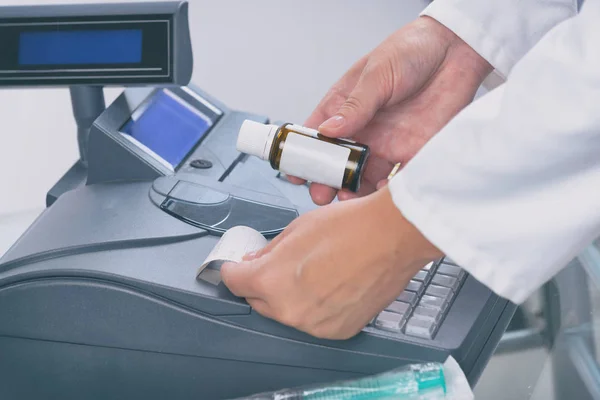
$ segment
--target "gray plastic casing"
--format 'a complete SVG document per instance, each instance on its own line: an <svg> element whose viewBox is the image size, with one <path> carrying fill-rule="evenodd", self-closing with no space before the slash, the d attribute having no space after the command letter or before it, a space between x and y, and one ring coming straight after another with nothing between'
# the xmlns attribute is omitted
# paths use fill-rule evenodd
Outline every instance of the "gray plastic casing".
<svg viewBox="0 0 600 400"><path fill-rule="evenodd" d="M128 89L95 121L90 140L89 174L75 165L48 195L52 203L0 261L0 399L57 398L100 399L112 398L179 399L227 399L264 391L373 374L413 362L444 361L451 354L461 365L471 384L475 384L512 316L514 306L468 276L434 340L425 340L367 327L352 339L341 341L320 340L257 315L242 298L236 298L223 286L195 279L197 268L220 238L168 214L159 207L178 181L227 193L236 193L276 207L296 209L301 214L315 208L305 186L291 185L265 162L237 153L234 142L241 124L245 118L266 122L264 117L233 111L197 88L185 88L223 112L218 123L176 172L165 170L151 158L120 140L117 127L155 91L153 89ZM190 161L200 158L213 162L211 169L192 169Z"/></svg>

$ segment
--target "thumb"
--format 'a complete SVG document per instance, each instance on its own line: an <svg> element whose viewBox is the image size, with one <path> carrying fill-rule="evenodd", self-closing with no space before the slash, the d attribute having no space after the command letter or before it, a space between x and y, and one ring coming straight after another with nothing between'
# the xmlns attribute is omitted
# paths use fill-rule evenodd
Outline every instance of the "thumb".
<svg viewBox="0 0 600 400"><path fill-rule="evenodd" d="M257 285L258 278L259 264L258 260L252 260L239 263L228 262L221 266L221 277L226 287L235 295L239 297L250 298L262 298L262 293L259 293L258 283Z"/></svg>
<svg viewBox="0 0 600 400"><path fill-rule="evenodd" d="M319 131L327 136L334 137L350 137L362 130L373 118L380 108L381 108L388 102L391 97L393 89L394 81L393 71L391 67L384 67L381 63L371 64L366 65L356 85L335 115L327 120L319 126Z"/></svg>

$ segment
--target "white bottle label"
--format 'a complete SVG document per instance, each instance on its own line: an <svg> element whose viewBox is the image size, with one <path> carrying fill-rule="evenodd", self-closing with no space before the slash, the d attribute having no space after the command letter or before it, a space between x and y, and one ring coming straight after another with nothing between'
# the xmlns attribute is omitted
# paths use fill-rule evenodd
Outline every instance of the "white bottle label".
<svg viewBox="0 0 600 400"><path fill-rule="evenodd" d="M347 163L351 150L347 148L302 135L290 133L286 138L280 161L279 170L285 174L298 177L309 181L323 184L337 189L341 188Z"/></svg>

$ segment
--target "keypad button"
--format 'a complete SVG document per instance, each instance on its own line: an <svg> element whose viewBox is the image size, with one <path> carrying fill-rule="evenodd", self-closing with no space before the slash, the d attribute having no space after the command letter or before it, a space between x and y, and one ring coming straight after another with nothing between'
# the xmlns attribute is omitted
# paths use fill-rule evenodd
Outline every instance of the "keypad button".
<svg viewBox="0 0 600 400"><path fill-rule="evenodd" d="M421 281L426 281L428 276L428 274L426 271L420 270L413 278L414 280Z"/></svg>
<svg viewBox="0 0 600 400"><path fill-rule="evenodd" d="M382 311L378 316L375 322L375 326L378 328L395 332L400 332L404 321L404 315L399 314L385 311Z"/></svg>
<svg viewBox="0 0 600 400"><path fill-rule="evenodd" d="M421 269L425 271L431 271L429 270L433 267L434 263L435 262L430 262L430 263L426 265Z"/></svg>
<svg viewBox="0 0 600 400"><path fill-rule="evenodd" d="M440 309L431 308L420 306L418 306L415 310L413 314L413 318L417 317L421 319L431 319L437 324L440 320L443 314Z"/></svg>
<svg viewBox="0 0 600 400"><path fill-rule="evenodd" d="M385 310L391 312L393 312L399 314L406 314L408 313L410 309L410 305L407 303L396 301L393 302L393 303L388 306Z"/></svg>
<svg viewBox="0 0 600 400"><path fill-rule="evenodd" d="M447 299L452 296L453 292L450 288L445 287L437 285L432 283L427 287L426 294Z"/></svg>
<svg viewBox="0 0 600 400"><path fill-rule="evenodd" d="M407 322L405 332L407 335L429 339L431 339L435 330L436 326L434 320L430 319L425 319L417 317L413 317Z"/></svg>
<svg viewBox="0 0 600 400"><path fill-rule="evenodd" d="M419 306L421 306L443 310L444 310L447 304L447 303L446 299L425 294L421 299L419 302Z"/></svg>
<svg viewBox="0 0 600 400"><path fill-rule="evenodd" d="M411 291L417 293L417 295L421 295L424 288L424 286L423 282L420 282L415 280L411 280L406 287L405 290Z"/></svg>
<svg viewBox="0 0 600 400"><path fill-rule="evenodd" d="M397 299L397 301L408 303L408 304L413 305L415 304L418 298L417 294L413 292L407 291L405 291L401 293L401 294Z"/></svg>
<svg viewBox="0 0 600 400"><path fill-rule="evenodd" d="M432 284L434 284L450 288L455 291L458 289L459 281L456 277L453 277L445 275L439 274L435 274L433 278L432 279Z"/></svg>
<svg viewBox="0 0 600 400"><path fill-rule="evenodd" d="M442 274L451 276L455 277L459 277L462 275L463 271L460 267L454 265L444 264L440 264L438 267L437 272Z"/></svg>

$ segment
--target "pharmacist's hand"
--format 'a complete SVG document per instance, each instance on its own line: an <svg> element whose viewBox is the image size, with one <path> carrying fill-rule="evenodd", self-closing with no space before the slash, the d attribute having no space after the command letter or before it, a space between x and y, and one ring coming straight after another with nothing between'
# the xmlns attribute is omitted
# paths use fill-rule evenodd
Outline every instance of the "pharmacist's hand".
<svg viewBox="0 0 600 400"><path fill-rule="evenodd" d="M384 181L395 163L406 164L434 134L472 100L479 86L493 68L465 43L444 26L429 17L421 17L397 31L370 53L355 64L329 91L305 123L308 127L317 128L325 135L333 137L346 137L368 145L371 150L371 158L364 173L359 196L373 192ZM330 203L336 196L335 189L314 183L311 188L312 199L319 205ZM337 197L341 200L356 197L352 192L340 191ZM290 177L292 183L303 183L301 179Z"/></svg>
<svg viewBox="0 0 600 400"><path fill-rule="evenodd" d="M247 256L243 263L222 265L221 273L224 283L236 296L245 297L254 310L263 315L317 337L332 339L345 339L355 335L380 311L392 302L401 292L411 278L425 263L442 256L401 214L395 206L387 188L372 195L352 202L336 203L306 214L298 218L281 234L256 255Z"/></svg>

